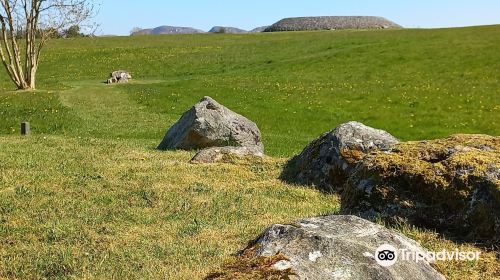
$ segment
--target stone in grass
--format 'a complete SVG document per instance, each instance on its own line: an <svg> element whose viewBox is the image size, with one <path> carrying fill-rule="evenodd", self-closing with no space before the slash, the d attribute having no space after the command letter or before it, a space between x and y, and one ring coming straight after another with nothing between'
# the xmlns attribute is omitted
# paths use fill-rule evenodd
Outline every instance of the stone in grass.
<svg viewBox="0 0 500 280"><path fill-rule="evenodd" d="M350 177L345 183L342 198L342 212L346 214L355 214L368 219L382 218L386 221L395 223L405 221L416 226L433 230L453 239L487 245L499 244L500 240L500 137L484 135L455 135L447 138L427 141L403 142L386 151L376 151L363 158L353 170Z"/></svg>
<svg viewBox="0 0 500 280"><path fill-rule="evenodd" d="M341 193L343 188L344 183L353 167L355 167L357 162L369 153L375 150L386 150L393 146L400 141L386 131L369 127L359 122L349 122L340 125L331 131L326 133L306 146L303 151L288 162L281 177L286 181L297 184L314 185L319 189L327 193L336 192Z"/></svg>
<svg viewBox="0 0 500 280"><path fill-rule="evenodd" d="M117 70L119 71L115 71L110 74L110 78L107 80L107 84L121 83L125 83L129 81L132 77L129 72L128 72L124 70Z"/></svg>
<svg viewBox="0 0 500 280"><path fill-rule="evenodd" d="M237 158L239 159L247 157L254 157L261 158L265 156L259 149L243 147L213 147L211 148L207 148L200 151L191 159L190 163L197 164L204 164L221 162L229 160L233 158Z"/></svg>
<svg viewBox="0 0 500 280"><path fill-rule="evenodd" d="M194 105L191 109L184 113L180 120L171 127L167 132L163 140L158 147L159 150L173 150L177 149L190 150L201 149L213 147L224 147L245 148L247 149L239 149L226 148L219 150L204 151L204 155L211 154L215 152L226 153L230 150L236 153L242 154L250 152L258 156L263 154L264 148L261 138L261 134L256 124L248 119L230 110L209 97L204 97L200 102Z"/></svg>
<svg viewBox="0 0 500 280"><path fill-rule="evenodd" d="M415 241L379 225L355 216L346 216L334 215L300 220L292 225L285 225L277 224L270 227L246 248L234 262L223 265L221 271L209 275L206 279L314 279L319 280L326 279L409 279L434 279L445 280L444 276L435 270L428 260L414 261L401 260L400 251L404 250L425 256L426 251ZM377 259L377 251L383 245L388 245L396 249L395 254L396 261L390 266L382 266Z"/></svg>

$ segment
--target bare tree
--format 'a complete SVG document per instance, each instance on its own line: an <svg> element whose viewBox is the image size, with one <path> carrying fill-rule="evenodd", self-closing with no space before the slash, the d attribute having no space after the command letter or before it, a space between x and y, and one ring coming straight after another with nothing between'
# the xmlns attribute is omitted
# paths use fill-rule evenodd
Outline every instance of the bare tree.
<svg viewBox="0 0 500 280"><path fill-rule="evenodd" d="M0 54L2 62L6 69L8 74L18 89L35 89L36 83L36 76L40 59L40 54L47 41L51 38L57 37L62 30L74 25L80 25L90 18L93 14L94 8L94 4L92 0L0 0L1 7L0 10L1 37L0 42Z"/></svg>
<svg viewBox="0 0 500 280"><path fill-rule="evenodd" d="M130 35L134 35L136 33L144 29L141 28L139 27L135 27L131 29L130 34Z"/></svg>

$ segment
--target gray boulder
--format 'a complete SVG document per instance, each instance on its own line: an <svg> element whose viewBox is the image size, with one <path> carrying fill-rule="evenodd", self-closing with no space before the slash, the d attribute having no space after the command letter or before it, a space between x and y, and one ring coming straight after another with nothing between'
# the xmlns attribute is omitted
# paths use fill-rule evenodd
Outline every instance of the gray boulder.
<svg viewBox="0 0 500 280"><path fill-rule="evenodd" d="M348 122L323 135L309 144L301 153L290 160L286 166L281 179L294 183L309 185L314 185L321 190L329 193L334 192L342 192L344 184L350 173L357 163L367 154L375 150L386 150L392 147L400 141L385 131L372 128L364 125L358 122Z"/></svg>
<svg viewBox="0 0 500 280"><path fill-rule="evenodd" d="M198 152L191 160L190 163L196 164L200 164L215 163L220 162L234 158L256 157L260 158L265 157L261 150L256 148L240 147L232 147L228 146L226 147L217 147L207 148Z"/></svg>
<svg viewBox="0 0 500 280"><path fill-rule="evenodd" d="M375 151L359 162L346 182L342 196L342 213L355 214L368 219L383 219L387 222L397 223L401 221L438 232L453 239L483 244L500 244L500 137L484 135L454 135L447 138L428 141L407 142L401 143L389 151Z"/></svg>
<svg viewBox="0 0 500 280"><path fill-rule="evenodd" d="M288 277L278 279L311 279L320 280L341 279L345 280L354 279L416 279L445 279L443 275L436 271L426 259L418 262L401 259L401 251L405 250L424 256L426 252L417 242L374 223L354 216L339 216L335 215L301 220L291 225L273 225L247 247L240 255L239 261L253 263L252 270L266 269L259 267L258 263L263 263L267 268L270 264L276 272L272 274ZM382 266L377 260L377 253L382 245L389 245L395 248L395 263L390 266ZM237 262L225 270L214 274L206 279L216 279L233 274L238 275L247 273L253 276L260 273L252 271L233 271L241 267L248 268L246 264ZM249 260L240 256L250 256ZM267 258L267 260L258 260L258 258ZM267 275L273 272L266 271Z"/></svg>
<svg viewBox="0 0 500 280"><path fill-rule="evenodd" d="M187 150L208 148L209 147L245 147L256 151L260 153L264 153L264 147L261 139L261 135L260 131L255 123L240 115L230 110L209 97L204 97L202 100L184 114L179 121L172 126L167 132L163 140L157 148L161 150L182 149Z"/></svg>
<svg viewBox="0 0 500 280"><path fill-rule="evenodd" d="M129 81L132 77L129 72L128 72L124 70L117 70L119 71L115 71L110 74L110 78L107 81L108 84L119 83L125 83Z"/></svg>

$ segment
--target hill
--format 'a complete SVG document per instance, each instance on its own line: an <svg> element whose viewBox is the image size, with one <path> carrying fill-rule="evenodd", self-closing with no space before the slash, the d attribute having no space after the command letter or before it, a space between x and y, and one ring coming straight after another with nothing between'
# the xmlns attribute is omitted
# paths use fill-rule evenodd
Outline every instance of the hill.
<svg viewBox="0 0 500 280"><path fill-rule="evenodd" d="M267 32L288 31L326 30L353 29L379 29L398 28L402 28L401 26L381 17L361 16L324 16L320 17L302 17L282 19L264 30Z"/></svg>
<svg viewBox="0 0 500 280"><path fill-rule="evenodd" d="M43 56L40 66L39 87L52 93L40 92L32 98L28 95L2 93L0 98L2 106L0 122L0 134L17 134L22 120L31 120L36 133L63 133L75 136L98 134L107 137L161 139L169 123L175 121L186 108L207 95L258 123L263 135L268 155L290 156L302 148L309 140L339 124L351 120L361 121L367 125L387 130L403 140L434 139L457 133L476 133L499 134L498 113L498 80L495 75L499 59L498 26L430 30L397 30L288 33L258 33L240 37L206 34L198 34L194 36L93 38L51 41ZM153 123L147 120L140 127L126 125L126 120L116 123L125 127L104 132L88 123L71 108L61 103L59 89L73 86L75 76L82 81L104 81L115 68L128 69L139 83L116 87L121 92L120 96L163 118L163 123ZM11 89L7 75L0 75L0 88ZM57 114L46 114L45 109L59 110ZM115 54L119 46L120 56ZM59 70L65 68L63 76Z"/></svg>
<svg viewBox="0 0 500 280"><path fill-rule="evenodd" d="M269 26L263 26L255 28L248 32L252 33L256 33L265 31Z"/></svg>
<svg viewBox="0 0 500 280"><path fill-rule="evenodd" d="M17 279L199 279L207 275L271 224L287 224L299 218L339 213L339 197L284 183L278 178L287 159L302 150L307 143L341 123L354 120L385 130L403 140L433 139L459 133L500 134L499 109L500 26L426 30L342 30L335 32L289 32L215 36L211 34L64 39L50 41L41 58L37 92L14 92L7 75L0 75L0 238L0 278ZM167 129L191 106L207 94L224 105L256 122L262 133L268 159L261 161L237 161L212 165L191 165L187 163L195 152L155 151ZM439 262L435 265L450 279L495 279L499 266L495 253L483 251L481 262ZM478 247L447 240L430 232L403 225L398 229L427 248L438 251L442 249L482 250ZM111 72L118 69L129 70L134 78L130 83L109 86L103 83ZM33 136L20 138L19 125L23 120L31 123Z"/></svg>
<svg viewBox="0 0 500 280"><path fill-rule="evenodd" d="M208 32L211 33L220 33L222 29L224 32L225 33L235 33L233 34L247 33L248 31L241 29L233 27L213 26Z"/></svg>
<svg viewBox="0 0 500 280"><path fill-rule="evenodd" d="M164 26L154 28L150 29L143 29L139 31L135 32L131 34L132 36L137 35L153 35L172 34L191 34L204 33L204 31L197 29L196 29L189 27Z"/></svg>

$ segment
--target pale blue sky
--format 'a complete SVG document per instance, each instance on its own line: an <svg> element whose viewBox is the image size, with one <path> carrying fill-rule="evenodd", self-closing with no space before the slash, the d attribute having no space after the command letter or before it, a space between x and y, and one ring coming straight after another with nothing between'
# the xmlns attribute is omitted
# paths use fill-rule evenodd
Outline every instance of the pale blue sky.
<svg viewBox="0 0 500 280"><path fill-rule="evenodd" d="M247 29L271 24L284 17L335 15L365 15L382 16L394 21L406 27L421 27L425 28L446 27L493 24L500 24L500 0L369 0L254 0L248 1L226 0L219 1L181 0L172 1L168 0L101 0L100 12L95 20L100 24L99 34L128 35L130 30L134 27L150 28L162 25L187 26L207 30L216 25L231 26Z"/></svg>

